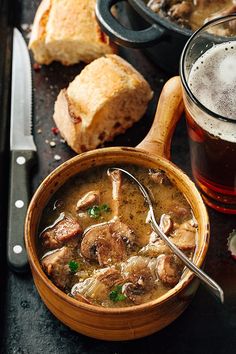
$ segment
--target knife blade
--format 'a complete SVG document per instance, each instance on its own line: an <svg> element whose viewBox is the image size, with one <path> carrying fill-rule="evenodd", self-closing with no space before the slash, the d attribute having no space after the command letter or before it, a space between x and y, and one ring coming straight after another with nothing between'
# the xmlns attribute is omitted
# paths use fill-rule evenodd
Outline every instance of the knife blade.
<svg viewBox="0 0 236 354"><path fill-rule="evenodd" d="M14 28L13 33L12 71L11 96L10 138L10 152L11 156L10 169L9 199L8 212L7 247L7 258L9 266L13 271L20 272L26 271L28 267L27 255L24 243L24 222L30 196L29 189L29 174L36 157L36 148L32 134L32 77L29 53L26 44L22 35L18 29Z"/></svg>

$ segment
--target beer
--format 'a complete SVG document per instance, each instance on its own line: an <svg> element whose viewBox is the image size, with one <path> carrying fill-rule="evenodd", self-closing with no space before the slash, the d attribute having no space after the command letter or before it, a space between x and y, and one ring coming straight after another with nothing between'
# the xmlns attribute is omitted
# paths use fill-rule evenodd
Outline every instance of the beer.
<svg viewBox="0 0 236 354"><path fill-rule="evenodd" d="M192 93L195 97L204 107L195 103L187 96L184 97L186 110L186 114L190 145L191 160L193 175L203 194L207 203L220 211L231 213L236 213L236 41L231 41L224 43L216 44L199 57L193 65L189 73L188 80L188 85Z"/></svg>

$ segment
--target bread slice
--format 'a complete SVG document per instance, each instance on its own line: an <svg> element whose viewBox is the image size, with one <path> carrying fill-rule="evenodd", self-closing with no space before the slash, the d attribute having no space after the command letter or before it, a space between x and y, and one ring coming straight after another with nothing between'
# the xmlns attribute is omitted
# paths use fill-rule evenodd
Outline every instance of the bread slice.
<svg viewBox="0 0 236 354"><path fill-rule="evenodd" d="M110 43L109 38L100 30L95 17L95 8L96 0L43 0L37 10L33 24L29 47L33 52L35 60L41 64L50 64L53 60L58 61L65 65L71 65L83 61L87 63L105 54L115 53L116 49L114 45Z"/></svg>
<svg viewBox="0 0 236 354"><path fill-rule="evenodd" d="M61 91L55 104L54 117L55 122L61 134L72 149L78 153L93 149L105 142L111 140L118 134L123 132L142 117L146 110L149 101L152 97L153 93L149 85L142 75L135 70L132 66L119 56L115 55L108 55L98 59L87 65L79 75L70 84L68 88Z"/></svg>

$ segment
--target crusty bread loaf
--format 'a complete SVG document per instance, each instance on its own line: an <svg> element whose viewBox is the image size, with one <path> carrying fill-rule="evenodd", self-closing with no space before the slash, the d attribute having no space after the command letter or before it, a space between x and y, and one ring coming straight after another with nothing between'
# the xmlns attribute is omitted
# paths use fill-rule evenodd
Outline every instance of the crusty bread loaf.
<svg viewBox="0 0 236 354"><path fill-rule="evenodd" d="M59 61L65 65L69 65L77 63L81 61L88 63L97 58L105 54L113 53L116 51L114 45L110 43L109 38L100 30L95 17L95 8L96 0L43 0L40 5L36 13L32 29L29 47L33 52L35 60L41 64L49 64L54 60Z"/></svg>
<svg viewBox="0 0 236 354"><path fill-rule="evenodd" d="M105 142L113 139L115 135L123 132L142 117L153 94L149 85L142 75L135 70L132 66L119 56L115 55L108 55L98 59L87 65L79 75L70 84L68 88L61 91L55 104L54 119L57 126L61 134L74 151L78 153L93 149Z"/></svg>

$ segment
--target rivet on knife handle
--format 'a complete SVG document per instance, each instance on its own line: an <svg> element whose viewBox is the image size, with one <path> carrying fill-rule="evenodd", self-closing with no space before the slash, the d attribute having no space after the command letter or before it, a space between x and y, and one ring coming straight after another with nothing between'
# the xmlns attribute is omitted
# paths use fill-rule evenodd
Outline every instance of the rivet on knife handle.
<svg viewBox="0 0 236 354"><path fill-rule="evenodd" d="M30 196L29 189L29 176L31 168L36 156L35 151L11 151L11 162L9 198L8 216L7 253L8 264L13 271L18 272L25 272L28 267L28 262L24 242L24 226L25 218Z"/></svg>

